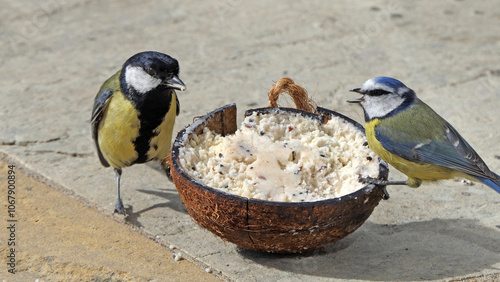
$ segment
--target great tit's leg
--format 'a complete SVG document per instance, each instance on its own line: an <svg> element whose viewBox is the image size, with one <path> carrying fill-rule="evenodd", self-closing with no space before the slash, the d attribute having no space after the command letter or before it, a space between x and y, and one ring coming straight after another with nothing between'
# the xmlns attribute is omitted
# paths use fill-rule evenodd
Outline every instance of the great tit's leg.
<svg viewBox="0 0 500 282"><path fill-rule="evenodd" d="M114 170L115 170L117 186L117 198L115 206L115 211L113 212L116 212L120 214L125 214L125 210L120 196L120 180L122 172L122 170L120 169L115 168Z"/></svg>

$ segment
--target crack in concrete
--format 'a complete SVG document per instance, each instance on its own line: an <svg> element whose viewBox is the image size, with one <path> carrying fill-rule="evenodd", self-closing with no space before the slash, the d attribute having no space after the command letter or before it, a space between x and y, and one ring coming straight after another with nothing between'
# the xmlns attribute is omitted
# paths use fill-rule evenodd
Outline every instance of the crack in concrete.
<svg viewBox="0 0 500 282"><path fill-rule="evenodd" d="M52 150L26 150L26 152L34 153L39 154L53 153L70 156L73 157L86 157L93 156L93 154L91 153L84 153L68 152Z"/></svg>
<svg viewBox="0 0 500 282"><path fill-rule="evenodd" d="M62 139L64 139L61 137L57 137L49 139L40 141L38 140L29 140L21 141L13 140L1 141L0 145L5 145L12 146L16 145L25 147L33 144L49 143L61 140Z"/></svg>
<svg viewBox="0 0 500 282"><path fill-rule="evenodd" d="M447 83L444 85L432 87L431 86L428 90L440 89L451 86L452 87L458 86L464 84L475 81L479 81L483 78L490 76L488 75L495 76L500 76L500 69L496 70L492 70L490 69L471 77Z"/></svg>
<svg viewBox="0 0 500 282"><path fill-rule="evenodd" d="M198 257L196 258L205 258L210 256L219 255L222 253L219 251L213 251L215 252L211 252Z"/></svg>
<svg viewBox="0 0 500 282"><path fill-rule="evenodd" d="M313 42L314 41L324 41L328 39L327 35L322 34L318 34L312 36L300 38L294 40L286 41L273 42L269 43L263 42L259 42L259 44L250 46L253 48L274 47L280 48L284 47Z"/></svg>
<svg viewBox="0 0 500 282"><path fill-rule="evenodd" d="M455 86L467 83L473 81L475 81L487 76L488 73L492 73L491 69L490 71L489 69L488 71L481 73L472 77L460 80L453 82L451 82L447 85L451 86Z"/></svg>

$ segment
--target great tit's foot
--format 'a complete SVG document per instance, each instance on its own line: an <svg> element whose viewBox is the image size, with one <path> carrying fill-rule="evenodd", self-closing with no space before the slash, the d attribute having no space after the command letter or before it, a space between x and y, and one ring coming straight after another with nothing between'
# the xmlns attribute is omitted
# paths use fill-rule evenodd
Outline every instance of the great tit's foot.
<svg viewBox="0 0 500 282"><path fill-rule="evenodd" d="M118 199L115 205L115 209L114 212L120 214L124 215L126 214L125 211L124 206L121 200L122 199Z"/></svg>

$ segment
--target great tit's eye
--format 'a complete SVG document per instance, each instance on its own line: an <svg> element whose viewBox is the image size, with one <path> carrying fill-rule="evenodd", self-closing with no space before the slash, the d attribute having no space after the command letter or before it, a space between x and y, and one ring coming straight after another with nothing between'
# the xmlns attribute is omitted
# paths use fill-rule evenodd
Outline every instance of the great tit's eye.
<svg viewBox="0 0 500 282"><path fill-rule="evenodd" d="M376 90L372 90L367 93L367 95L372 96L379 96L387 94L391 93L390 92L385 90L379 89L374 89Z"/></svg>
<svg viewBox="0 0 500 282"><path fill-rule="evenodd" d="M148 67L144 68L145 72L154 77L156 74L156 73L152 68Z"/></svg>

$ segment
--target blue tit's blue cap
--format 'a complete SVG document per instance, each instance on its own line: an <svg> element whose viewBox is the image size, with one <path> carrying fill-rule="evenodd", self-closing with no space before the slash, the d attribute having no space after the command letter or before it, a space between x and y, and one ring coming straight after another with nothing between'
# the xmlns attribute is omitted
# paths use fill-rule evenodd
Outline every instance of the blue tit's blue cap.
<svg viewBox="0 0 500 282"><path fill-rule="evenodd" d="M394 89L398 89L402 87L406 87L407 88L402 82L394 78L381 76L379 77L372 78L375 83L388 86Z"/></svg>

